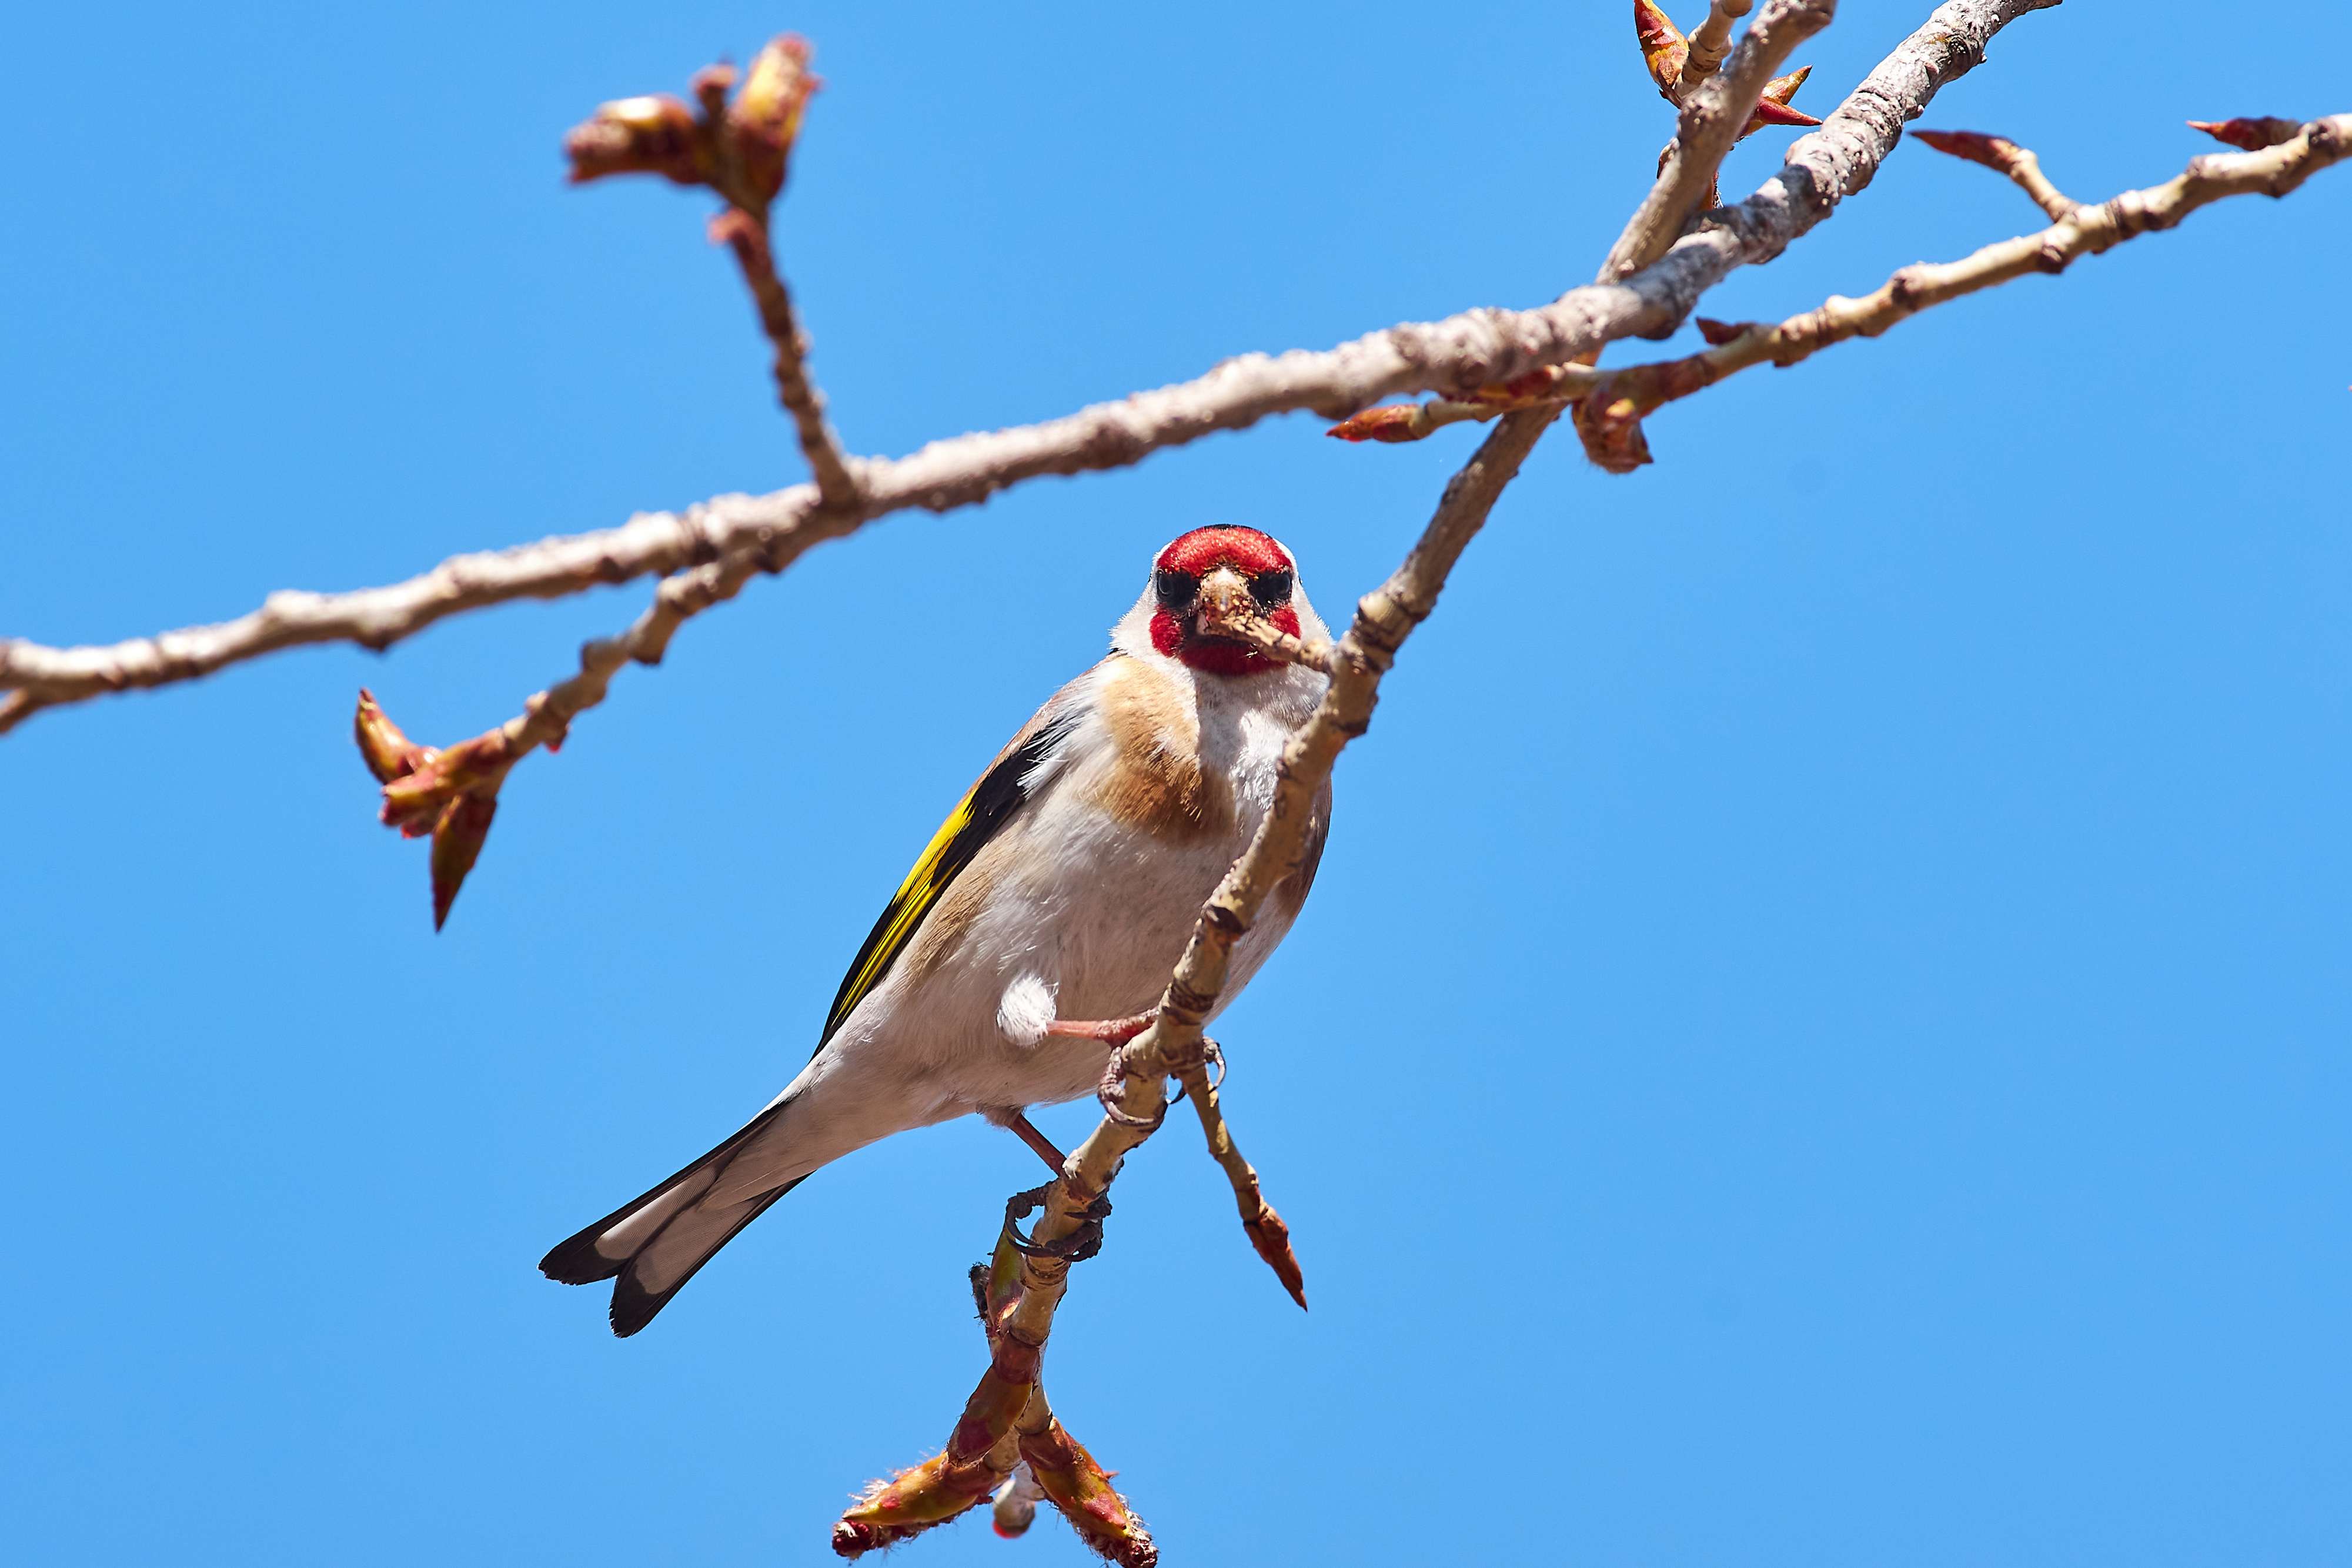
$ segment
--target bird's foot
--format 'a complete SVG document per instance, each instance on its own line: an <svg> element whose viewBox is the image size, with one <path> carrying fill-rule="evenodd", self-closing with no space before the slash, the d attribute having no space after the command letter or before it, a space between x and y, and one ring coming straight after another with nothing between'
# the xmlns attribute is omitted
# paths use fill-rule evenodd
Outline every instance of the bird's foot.
<svg viewBox="0 0 2352 1568"><path fill-rule="evenodd" d="M1155 1130L1165 1117L1166 1102L1160 1103L1150 1116L1138 1116L1125 1110L1123 1102L1130 1071L1125 1045L1111 1050L1096 1092L1097 1099L1108 1119L1122 1125Z"/></svg>
<svg viewBox="0 0 2352 1568"><path fill-rule="evenodd" d="M1181 1102L1187 1092L1181 1086L1175 1098L1162 1103L1150 1117L1133 1115L1123 1105L1127 1082L1132 1074L1124 1044L1112 1050L1097 1089L1097 1097L1108 1119L1124 1125L1156 1129L1164 1118L1168 1106ZM1213 1040L1204 1036L1198 1040L1202 1061L1214 1069L1212 1089L1221 1086L1226 1068L1220 1046Z"/></svg>
<svg viewBox="0 0 2352 1568"><path fill-rule="evenodd" d="M1080 1226L1069 1236L1057 1241L1038 1242L1023 1236L1017 1222L1043 1206L1053 1183L1013 1195L1007 1202L1003 1235L1014 1249L1029 1257L1059 1259L1071 1263L1085 1260L1097 1254L1103 1243L1102 1223L1112 1212L1108 1196L1098 1196L1080 1212Z"/></svg>

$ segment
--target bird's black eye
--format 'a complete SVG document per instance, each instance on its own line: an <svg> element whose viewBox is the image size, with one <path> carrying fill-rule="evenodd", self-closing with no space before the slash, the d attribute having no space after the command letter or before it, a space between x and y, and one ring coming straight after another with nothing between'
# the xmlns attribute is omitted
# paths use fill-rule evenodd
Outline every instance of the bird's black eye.
<svg viewBox="0 0 2352 1568"><path fill-rule="evenodd" d="M1196 597L1199 588L1198 577L1173 570L1162 569L1155 572L1155 589L1158 601L1164 608L1180 612L1189 607Z"/></svg>
<svg viewBox="0 0 2352 1568"><path fill-rule="evenodd" d="M1256 603L1263 609L1270 611L1288 601L1293 591L1294 574L1290 570L1283 569L1258 573L1250 580L1250 591Z"/></svg>

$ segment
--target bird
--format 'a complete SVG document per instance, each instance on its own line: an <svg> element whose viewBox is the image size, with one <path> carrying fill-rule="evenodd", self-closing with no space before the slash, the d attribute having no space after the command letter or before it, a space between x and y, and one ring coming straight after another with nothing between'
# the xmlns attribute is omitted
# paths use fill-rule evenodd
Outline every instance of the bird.
<svg viewBox="0 0 2352 1568"><path fill-rule="evenodd" d="M771 1103L703 1156L548 1251L541 1271L563 1284L614 1281L609 1324L623 1338L641 1331L724 1245L821 1166L897 1133L973 1113L1017 1133L1057 1168L1061 1155L1026 1120L1025 1107L1079 1099L1096 1091L1114 1040L1137 1031L1161 995L1202 905L1271 808L1283 747L1324 695L1326 675L1233 634L1237 616L1309 641L1328 635L1299 583L1292 552L1261 529L1230 524L1192 528L1155 553L1143 593L1112 628L1108 654L1056 692L1013 737L938 828L858 949L827 1013L814 1057ZM1305 852L1234 950L1219 1009L1237 996L1290 928L1313 883L1331 816L1328 781L1311 806Z"/></svg>

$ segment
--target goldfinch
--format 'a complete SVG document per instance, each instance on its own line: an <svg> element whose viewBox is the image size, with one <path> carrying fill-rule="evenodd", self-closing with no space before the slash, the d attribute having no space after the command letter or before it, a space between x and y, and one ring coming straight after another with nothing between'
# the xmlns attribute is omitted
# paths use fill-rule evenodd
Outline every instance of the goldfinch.
<svg viewBox="0 0 2352 1568"><path fill-rule="evenodd" d="M1220 611L1244 590L1265 621L1294 636L1325 636L1285 547L1255 528L1223 526L1191 530L1157 553L1145 592L1112 629L1110 653L1055 695L1014 737L935 833L851 962L808 1066L758 1115L688 1166L552 1249L540 1265L548 1277L571 1285L614 1280L610 1325L622 1337L640 1331L724 1244L814 1170L886 1135L972 1113L1012 1127L1050 1154L1022 1114L1024 1106L1078 1099L1093 1092L1107 1064L1106 1030L1054 1032L1058 1021L1121 1019L1154 1008L1203 903L1269 810L1281 748L1322 696L1325 677L1218 632ZM1328 823L1328 786L1314 810L1307 854L1234 951L1220 1008L1237 995L1285 935L1310 888Z"/></svg>

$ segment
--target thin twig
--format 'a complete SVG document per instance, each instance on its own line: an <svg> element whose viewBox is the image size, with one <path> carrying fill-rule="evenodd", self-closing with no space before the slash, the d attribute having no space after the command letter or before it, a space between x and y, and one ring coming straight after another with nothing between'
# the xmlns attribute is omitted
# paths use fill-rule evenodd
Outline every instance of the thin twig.
<svg viewBox="0 0 2352 1568"><path fill-rule="evenodd" d="M1995 170L2016 183L2053 220L2066 218L2080 205L2057 189L2043 173L2033 152L2004 138L1975 132L1914 130L1913 139L1937 151Z"/></svg>
<svg viewBox="0 0 2352 1568"><path fill-rule="evenodd" d="M1713 0L1708 16L1687 38L1687 53L1680 77L1680 90L1686 96L1717 72L1729 49L1732 27L1749 9L1754 0Z"/></svg>
<svg viewBox="0 0 2352 1568"><path fill-rule="evenodd" d="M857 504L857 484L837 436L826 421L824 401L805 367L808 344L795 313L789 288L774 263L772 235L765 217L736 205L712 220L711 237L728 246L753 298L762 329L773 347L773 373L780 402L793 421L800 445L813 475L822 507L852 512Z"/></svg>
<svg viewBox="0 0 2352 1568"><path fill-rule="evenodd" d="M1188 1065L1177 1075L1196 1112L1210 1152L1226 1176L1234 1196L1246 1237L1302 1310L1307 1309L1302 1273L1291 1246L1287 1226L1264 1196L1259 1176L1235 1145L1219 1103L1217 1092L1203 1064Z"/></svg>

